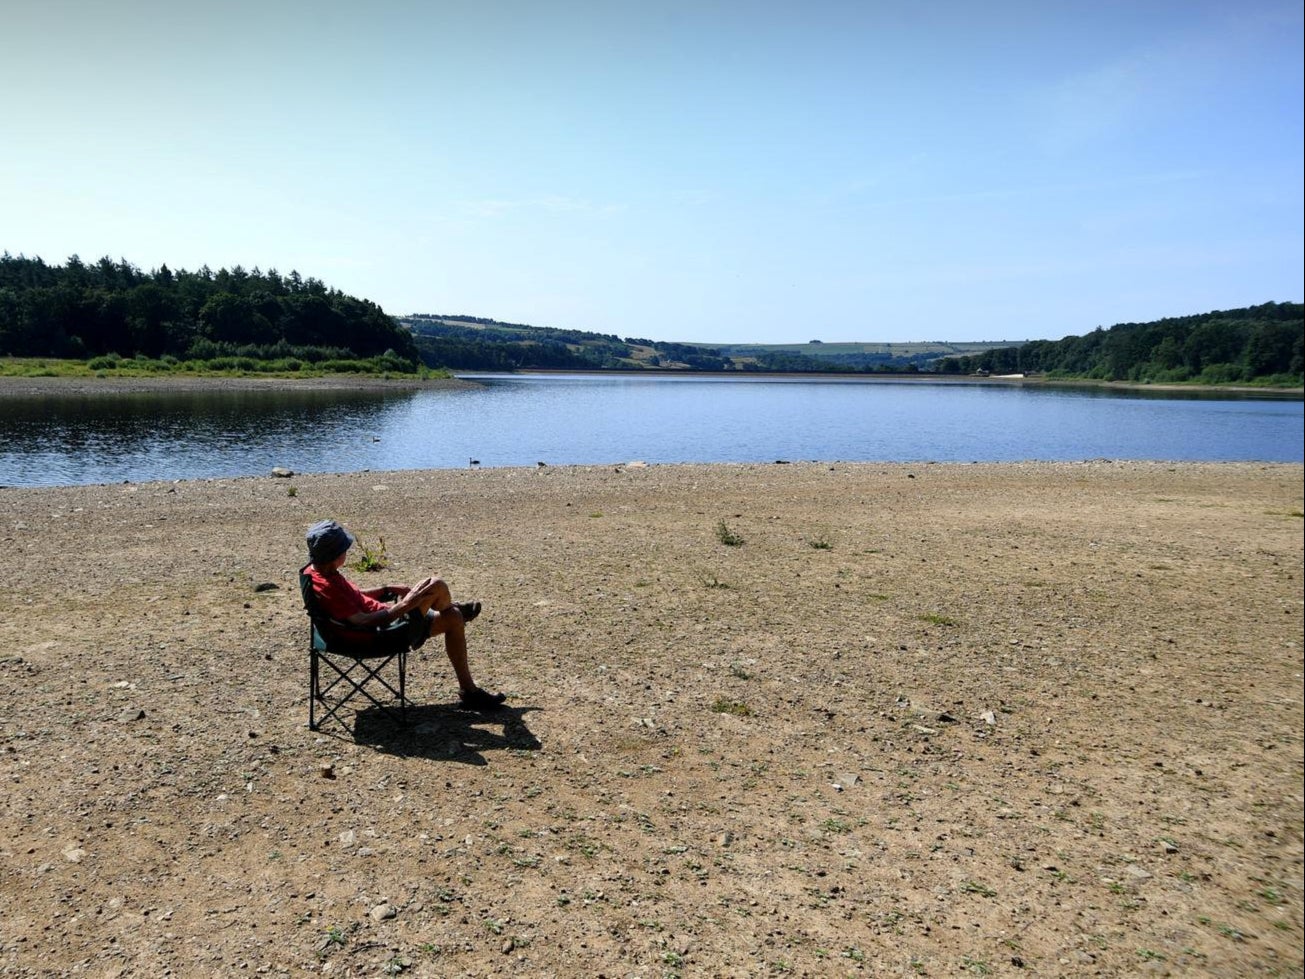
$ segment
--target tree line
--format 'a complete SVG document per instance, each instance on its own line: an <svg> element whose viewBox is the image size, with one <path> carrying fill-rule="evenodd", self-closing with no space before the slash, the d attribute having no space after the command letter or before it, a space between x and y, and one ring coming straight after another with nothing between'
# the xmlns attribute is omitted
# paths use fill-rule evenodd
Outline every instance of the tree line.
<svg viewBox="0 0 1305 979"><path fill-rule="evenodd" d="M1305 375L1301 351L1305 340L1305 304L1269 302L1261 305L1141 323L1125 323L1056 341L1032 341L1019 346L997 348L974 355L944 358L936 367L940 373L1042 373L1048 376L1153 383L1194 381L1208 383L1250 382L1300 385Z"/></svg>
<svg viewBox="0 0 1305 979"><path fill-rule="evenodd" d="M136 357L210 361L219 358L320 362L370 358L386 370L416 370L420 362L413 337L375 303L328 288L318 279L236 266L231 269L170 270L165 264L147 273L127 261L104 258L90 265L73 256L62 266L5 252L0 258L0 355L83 359Z"/></svg>

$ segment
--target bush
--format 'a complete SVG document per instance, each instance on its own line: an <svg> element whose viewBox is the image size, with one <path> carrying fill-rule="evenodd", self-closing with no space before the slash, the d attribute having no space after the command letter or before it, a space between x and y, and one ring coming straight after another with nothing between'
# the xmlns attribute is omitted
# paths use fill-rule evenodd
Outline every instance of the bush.
<svg viewBox="0 0 1305 979"><path fill-rule="evenodd" d="M1238 365L1226 363L1208 365L1203 369L1197 379L1202 383L1210 384L1239 382L1247 379L1247 373L1246 369Z"/></svg>

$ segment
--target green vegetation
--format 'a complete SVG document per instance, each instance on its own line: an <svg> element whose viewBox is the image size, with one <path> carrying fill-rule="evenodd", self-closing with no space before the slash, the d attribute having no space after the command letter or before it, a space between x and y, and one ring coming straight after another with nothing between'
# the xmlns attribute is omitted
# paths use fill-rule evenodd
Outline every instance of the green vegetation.
<svg viewBox="0 0 1305 979"><path fill-rule="evenodd" d="M1305 337L1305 304L1271 302L1256 306L1142 323L1125 323L1056 341L1038 341L986 351L982 354L948 358L938 363L938 372L953 374L981 371L995 374L1036 372L1055 377L1151 383L1197 382L1300 386L1303 376L1302 348Z"/></svg>
<svg viewBox="0 0 1305 979"><path fill-rule="evenodd" d="M744 717L753 715L753 711L747 704L721 697L717 699L713 704L711 710L716 713L721 713Z"/></svg>
<svg viewBox="0 0 1305 979"><path fill-rule="evenodd" d="M421 367L413 337L374 303L345 295L312 278L242 268L172 272L166 265L149 272L106 257L89 266L73 255L64 266L50 266L39 258L13 257L6 251L0 258L0 356L86 361L84 369L92 373L147 373L198 372L303 374L337 372L416 373ZM77 371L48 366L42 369L56 373Z"/></svg>
<svg viewBox="0 0 1305 979"><path fill-rule="evenodd" d="M372 302L343 294L312 278L255 269L172 271L165 265L149 272L106 257L89 266L73 255L63 267L5 252L0 258L0 359L0 374L103 376L160 374L268 374L288 377L340 373L428 375L430 371L547 369L920 374L1040 374L1052 378L1163 383L1302 385L1305 304L1274 303L1143 323L1126 323L1061 340L889 343L700 344L502 322L468 315L419 314L395 320Z"/></svg>
<svg viewBox="0 0 1305 979"><path fill-rule="evenodd" d="M929 624L947 627L959 625L959 621L949 616L933 613L927 613L916 616L919 620Z"/></svg>
<svg viewBox="0 0 1305 979"><path fill-rule="evenodd" d="M383 536L375 547L363 542L360 537L357 541L357 557L349 567L361 572L369 572L383 570L388 566L388 558Z"/></svg>
<svg viewBox="0 0 1305 979"><path fill-rule="evenodd" d="M734 547L741 546L744 542L744 538L729 528L723 519L718 522L716 529L716 535L719 541L724 545Z"/></svg>

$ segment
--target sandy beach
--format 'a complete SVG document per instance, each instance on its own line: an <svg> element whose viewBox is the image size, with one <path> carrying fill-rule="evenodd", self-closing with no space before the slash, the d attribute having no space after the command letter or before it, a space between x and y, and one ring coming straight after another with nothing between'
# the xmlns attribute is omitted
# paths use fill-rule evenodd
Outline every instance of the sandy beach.
<svg viewBox="0 0 1305 979"><path fill-rule="evenodd" d="M1302 959L1302 466L1292 464L1096 463L615 466L368 473L0 490L5 612L0 618L0 975L671 976L1302 976ZM450 668L435 641L413 654L408 686L416 707L405 731L376 709L308 730L306 624L296 584L306 526L329 515L389 556L387 571L353 575L364 586L439 574L486 610L467 632L478 679L509 694L508 709L488 717L459 710Z"/></svg>

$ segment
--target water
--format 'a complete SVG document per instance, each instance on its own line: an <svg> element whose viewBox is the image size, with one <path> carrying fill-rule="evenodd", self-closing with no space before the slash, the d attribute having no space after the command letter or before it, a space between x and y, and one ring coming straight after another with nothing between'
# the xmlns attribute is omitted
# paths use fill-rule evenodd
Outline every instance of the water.
<svg viewBox="0 0 1305 979"><path fill-rule="evenodd" d="M472 459L485 466L684 462L863 461L972 461L1118 459L1303 461L1303 416L1301 400L1212 398L1078 388L837 378L586 375L468 375L482 384L476 389L403 391L241 391L0 399L0 485L30 486L265 474L276 465L308 472L467 467Z"/></svg>

